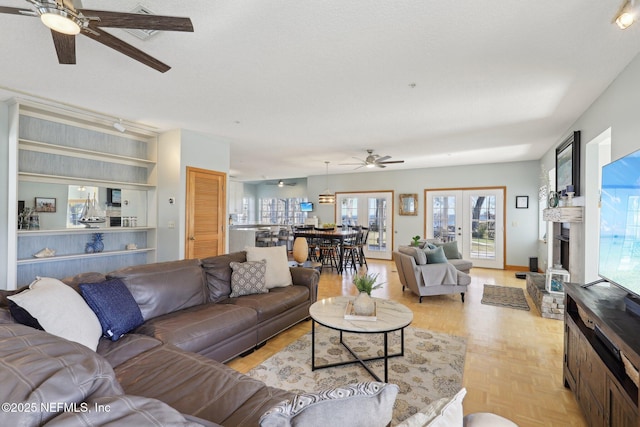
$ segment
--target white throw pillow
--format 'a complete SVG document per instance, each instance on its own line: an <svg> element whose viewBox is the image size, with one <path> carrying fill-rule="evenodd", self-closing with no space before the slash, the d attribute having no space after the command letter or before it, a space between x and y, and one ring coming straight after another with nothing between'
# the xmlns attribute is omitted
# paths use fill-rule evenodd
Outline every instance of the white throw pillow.
<svg viewBox="0 0 640 427"><path fill-rule="evenodd" d="M462 388L456 395L451 398L443 398L435 401L425 408L402 422L397 427L463 427L463 411L462 402L466 393L466 389Z"/></svg>
<svg viewBox="0 0 640 427"><path fill-rule="evenodd" d="M7 297L34 317L46 332L82 344L95 352L102 333L102 329L98 318L85 301L77 292L57 279L43 277L39 277L30 284L27 290Z"/></svg>
<svg viewBox="0 0 640 427"><path fill-rule="evenodd" d="M257 261L266 260L266 269L265 280L267 289L292 285L292 278L289 267L286 248L285 246L274 246L272 247L245 247L247 261Z"/></svg>

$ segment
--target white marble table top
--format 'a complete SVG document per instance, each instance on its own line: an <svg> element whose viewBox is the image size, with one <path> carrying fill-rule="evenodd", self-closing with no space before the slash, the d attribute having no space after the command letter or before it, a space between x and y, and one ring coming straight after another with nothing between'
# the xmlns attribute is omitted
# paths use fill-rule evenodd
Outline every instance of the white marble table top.
<svg viewBox="0 0 640 427"><path fill-rule="evenodd" d="M349 300L353 301L355 297L340 296L325 299L318 301L311 305L309 311L312 318L318 323L331 328L344 331L370 333L391 331L401 329L409 325L413 318L413 313L409 308L397 302L377 298L373 298L377 305L375 321L365 320L345 320L344 316L347 304Z"/></svg>

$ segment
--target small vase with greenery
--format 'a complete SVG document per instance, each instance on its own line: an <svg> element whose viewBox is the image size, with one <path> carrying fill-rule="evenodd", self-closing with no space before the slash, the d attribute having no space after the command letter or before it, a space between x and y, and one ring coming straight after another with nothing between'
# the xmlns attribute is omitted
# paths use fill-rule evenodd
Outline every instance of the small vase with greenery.
<svg viewBox="0 0 640 427"><path fill-rule="evenodd" d="M421 238L421 236L417 235L412 237L412 241L411 246L419 246L419 241Z"/></svg>
<svg viewBox="0 0 640 427"><path fill-rule="evenodd" d="M382 287L382 284L376 284L378 274L370 274L361 274L354 277L352 281L359 293L353 303L355 314L363 316L369 316L375 313L375 302L370 298L371 291Z"/></svg>
<svg viewBox="0 0 640 427"><path fill-rule="evenodd" d="M376 284L378 274L361 274L354 276L352 281L356 288L360 292L364 292L370 296L372 290L382 287L382 284Z"/></svg>

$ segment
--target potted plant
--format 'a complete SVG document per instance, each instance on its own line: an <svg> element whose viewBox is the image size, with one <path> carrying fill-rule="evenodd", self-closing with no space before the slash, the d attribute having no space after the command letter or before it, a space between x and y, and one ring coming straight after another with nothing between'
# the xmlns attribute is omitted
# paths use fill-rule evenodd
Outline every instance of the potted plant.
<svg viewBox="0 0 640 427"><path fill-rule="evenodd" d="M359 294L353 302L354 310L356 315L369 316L375 313L375 303L370 296L372 290L382 287L382 284L376 284L378 274L366 274L355 275L352 281L354 285L359 292Z"/></svg>
<svg viewBox="0 0 640 427"><path fill-rule="evenodd" d="M411 246L419 246L419 241L421 238L421 236L417 235L412 237L412 241Z"/></svg>

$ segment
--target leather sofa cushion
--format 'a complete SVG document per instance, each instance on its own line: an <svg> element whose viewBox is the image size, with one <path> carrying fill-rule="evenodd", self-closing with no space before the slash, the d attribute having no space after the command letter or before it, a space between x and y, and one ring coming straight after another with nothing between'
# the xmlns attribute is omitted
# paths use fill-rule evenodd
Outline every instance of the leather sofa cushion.
<svg viewBox="0 0 640 427"><path fill-rule="evenodd" d="M208 297L210 302L219 302L228 298L231 292L231 280L232 270L230 266L230 262L237 262L242 263L246 262L246 251L232 253L210 257L201 260L203 270L204 269L206 281L209 294Z"/></svg>
<svg viewBox="0 0 640 427"><path fill-rule="evenodd" d="M255 311L248 308L227 304L208 304L197 306L149 320L133 332L155 337L164 343L170 343L184 350L198 353L236 335L240 335L257 327L257 316Z"/></svg>
<svg viewBox="0 0 640 427"><path fill-rule="evenodd" d="M150 349L158 346L163 343L159 340L145 335L137 334L127 334L117 341L113 341L105 337L101 338L96 352L107 360L112 367L115 367L127 360Z"/></svg>
<svg viewBox="0 0 640 427"><path fill-rule="evenodd" d="M61 280L62 282L70 286L79 293L81 293L79 286L80 284L95 283L100 283L106 281L106 277L103 273L93 272L86 272L62 279Z"/></svg>
<svg viewBox="0 0 640 427"><path fill-rule="evenodd" d="M269 409L279 403L294 396L291 392L269 387L262 382L244 375L220 363L197 354L187 352L170 345L162 345L129 360L116 368L116 375L125 391L129 394L145 396L161 400L184 414L188 414L227 426L257 426L260 416Z"/></svg>
<svg viewBox="0 0 640 427"><path fill-rule="evenodd" d="M96 426L110 425L131 426L160 426L183 427L202 427L203 424L189 420L177 411L161 401L139 396L122 395L97 398L87 403L86 410L67 411L61 414L45 425L47 427Z"/></svg>
<svg viewBox="0 0 640 427"><path fill-rule="evenodd" d="M237 306L248 307L256 311L258 323L268 320L296 306L309 302L309 288L305 286L298 286L297 285L280 288L271 288L267 294L259 294L247 295L237 298L230 298L229 303Z"/></svg>
<svg viewBox="0 0 640 427"><path fill-rule="evenodd" d="M107 279L120 278L129 290L140 308L144 321L193 306L205 303L206 299L203 273L198 259L188 259L184 260L140 265L125 268L107 274Z"/></svg>
<svg viewBox="0 0 640 427"><path fill-rule="evenodd" d="M0 325L0 359L3 367L0 371L0 402L21 402L37 405L39 410L35 412L0 412L0 425L42 425L64 410L63 406L52 406L50 412L40 410L40 406L52 403L73 403L80 404L92 398L124 394L116 378L114 372L107 361L83 345L63 339L54 335L19 324Z"/></svg>

